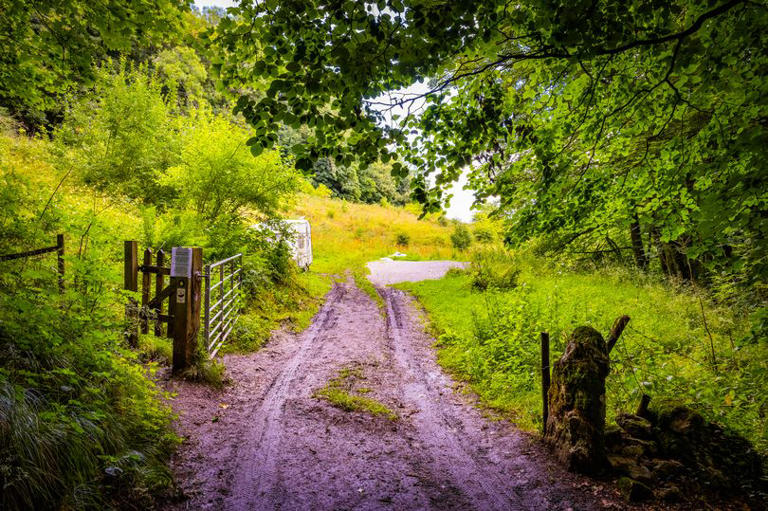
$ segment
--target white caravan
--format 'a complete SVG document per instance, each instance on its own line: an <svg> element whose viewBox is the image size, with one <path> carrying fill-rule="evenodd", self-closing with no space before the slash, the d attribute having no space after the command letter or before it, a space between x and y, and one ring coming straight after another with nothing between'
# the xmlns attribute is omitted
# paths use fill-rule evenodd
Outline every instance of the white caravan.
<svg viewBox="0 0 768 511"><path fill-rule="evenodd" d="M311 230L309 222L305 219L295 219L293 220L280 220L279 223L286 227L288 231L292 234L291 239L285 240L291 251L292 257L300 268L307 270L313 261L311 234ZM266 224L255 224L250 227L259 230L266 229L275 232L275 230Z"/></svg>

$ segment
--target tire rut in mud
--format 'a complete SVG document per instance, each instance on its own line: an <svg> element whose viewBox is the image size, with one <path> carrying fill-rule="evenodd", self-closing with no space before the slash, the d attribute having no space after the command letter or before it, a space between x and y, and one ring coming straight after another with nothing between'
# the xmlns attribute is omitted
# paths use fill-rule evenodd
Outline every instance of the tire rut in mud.
<svg viewBox="0 0 768 511"><path fill-rule="evenodd" d="M505 490L506 484L499 476L497 469L480 460L459 437L458 432L462 427L461 419L450 414L452 406L443 400L441 388L432 382L430 372L423 367L409 340L413 332L404 326L407 315L402 291L386 288L380 291L384 296L387 309L387 326L396 360L402 370L411 377L404 389L405 396L417 409L418 413L413 421L423 445L427 446L437 470L446 473L474 508L486 510L503 510L524 509L518 496Z"/></svg>
<svg viewBox="0 0 768 511"><path fill-rule="evenodd" d="M297 380L301 378L297 371L310 355L321 336L331 328L334 321L335 305L343 296L345 289L335 284L312 325L302 334L302 340L298 350L273 380L258 410L254 415L254 422L244 438L241 448L243 455L238 465L230 505L234 509L262 509L271 503L259 501L273 492L277 484L277 468L275 464L281 436L280 420L285 404L291 397Z"/></svg>
<svg viewBox="0 0 768 511"><path fill-rule="evenodd" d="M387 308L384 312L350 280L335 284L309 328L302 333L278 332L265 348L249 355L226 355L224 359L234 383L223 391L211 392L185 382L174 383L180 394L173 404L180 413L180 428L190 439L180 450L175 468L190 499L173 509L243 510L344 509L536 510L597 509L595 497L573 489L577 481L562 471L524 434L505 421L487 421L467 396L454 391L452 381L437 364L431 338L424 329L410 296L396 289L380 289ZM349 366L360 369L367 396L387 405L400 416L398 421L337 409L314 394Z"/></svg>

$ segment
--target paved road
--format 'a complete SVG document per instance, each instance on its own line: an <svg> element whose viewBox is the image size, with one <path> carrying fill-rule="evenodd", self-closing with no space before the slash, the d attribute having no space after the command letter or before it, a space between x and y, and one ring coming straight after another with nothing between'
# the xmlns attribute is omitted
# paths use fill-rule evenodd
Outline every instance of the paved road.
<svg viewBox="0 0 768 511"><path fill-rule="evenodd" d="M401 282L411 282L425 280L438 279L444 276L447 271L452 268L464 268L468 263L464 262L448 261L409 261L387 260L380 260L366 264L370 270L369 280L378 286L385 286Z"/></svg>

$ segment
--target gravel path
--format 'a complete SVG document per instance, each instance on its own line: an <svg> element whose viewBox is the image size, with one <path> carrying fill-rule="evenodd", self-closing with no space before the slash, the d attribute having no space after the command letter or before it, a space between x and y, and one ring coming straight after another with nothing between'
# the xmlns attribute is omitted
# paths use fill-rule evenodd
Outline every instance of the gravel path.
<svg viewBox="0 0 768 511"><path fill-rule="evenodd" d="M268 346L253 354L223 356L232 384L220 391L181 381L168 381L169 390L179 393L172 403L179 415L178 430L186 438L173 461L173 469L187 500L168 506L172 509L271 510L411 509L550 510L623 509L612 492L558 468L535 440L504 420L488 420L474 404L471 394L461 391L436 363L432 337L425 333L420 312L406 292L381 288L387 309L383 311L350 280L335 285L310 328L298 335L277 332ZM365 394L385 404L399 415L398 421L335 408L312 395L345 367L357 367L371 393ZM403 278L399 270L397 275L378 274L383 279Z"/></svg>
<svg viewBox="0 0 768 511"><path fill-rule="evenodd" d="M452 261L409 261L387 260L380 260L366 264L370 270L369 280L378 286L385 286L401 282L411 282L425 280L438 279L444 276L447 271L452 268L464 268L469 263Z"/></svg>

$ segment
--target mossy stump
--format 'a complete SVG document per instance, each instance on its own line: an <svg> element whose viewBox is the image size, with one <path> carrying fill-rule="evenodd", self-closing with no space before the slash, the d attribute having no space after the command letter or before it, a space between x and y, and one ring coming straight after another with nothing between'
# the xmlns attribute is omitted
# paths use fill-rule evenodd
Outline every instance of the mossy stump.
<svg viewBox="0 0 768 511"><path fill-rule="evenodd" d="M553 366L552 380L548 395L549 415L545 429L545 439L553 448L560 461L570 470L590 474L601 472L606 467L606 459L604 435L605 421L605 379L609 372L609 360L606 344L601 334L591 327L582 326L576 329L572 334L562 356Z"/></svg>

